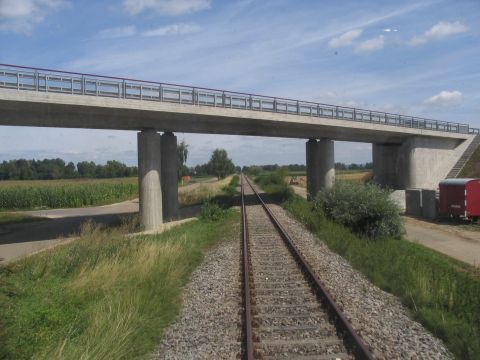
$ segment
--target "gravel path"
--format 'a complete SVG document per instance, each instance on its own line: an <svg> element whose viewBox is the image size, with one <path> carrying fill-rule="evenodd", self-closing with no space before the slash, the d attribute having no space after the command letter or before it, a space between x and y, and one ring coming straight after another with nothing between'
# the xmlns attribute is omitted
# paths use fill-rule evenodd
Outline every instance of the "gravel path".
<svg viewBox="0 0 480 360"><path fill-rule="evenodd" d="M286 211L277 205L270 205L271 209L290 235L303 255L313 268L344 312L354 328L371 348L378 359L449 359L453 357L441 341L433 336L418 323L411 319L408 314L408 309L404 307L396 297L383 291L370 283L364 276L354 269L346 260L329 250L327 246L319 240L298 222L290 217Z"/></svg>
<svg viewBox="0 0 480 360"><path fill-rule="evenodd" d="M241 351L241 326L242 322L240 262L241 254L239 237L224 241L218 245L207 254L203 262L195 271L184 292L183 307L175 322L168 328L160 345L151 359L237 359ZM238 235L240 232L240 226L238 226Z"/></svg>

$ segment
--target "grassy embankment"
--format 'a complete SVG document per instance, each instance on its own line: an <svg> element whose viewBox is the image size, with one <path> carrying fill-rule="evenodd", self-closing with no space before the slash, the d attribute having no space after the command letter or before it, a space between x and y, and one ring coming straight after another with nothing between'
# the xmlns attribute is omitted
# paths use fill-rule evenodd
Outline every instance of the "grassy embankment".
<svg viewBox="0 0 480 360"><path fill-rule="evenodd" d="M480 352L480 270L417 244L409 242L403 239L385 238L381 240L372 240L354 233L349 229L328 219L321 210L298 196L289 196L281 205L334 251L348 260L352 266L367 276L374 284L398 297L411 311L413 317L421 323L434 334L444 340L449 349L460 359L477 359ZM269 193L273 190L267 186L266 189Z"/></svg>
<svg viewBox="0 0 480 360"><path fill-rule="evenodd" d="M30 216L25 214L16 213L0 212L0 225L11 224L23 223L27 222L38 221L47 220L47 218Z"/></svg>
<svg viewBox="0 0 480 360"><path fill-rule="evenodd" d="M175 317L180 308L182 289L189 279L193 271L200 263L206 250L221 240L235 238L238 231L239 213L231 210L217 210L223 212L213 221L205 211L199 221L191 222L156 236L125 237L125 233L131 230L131 224L118 229L104 229L86 225L79 240L70 243L0 268L0 306L2 313L0 320L0 358L17 359L146 359L158 344L164 329Z"/></svg>

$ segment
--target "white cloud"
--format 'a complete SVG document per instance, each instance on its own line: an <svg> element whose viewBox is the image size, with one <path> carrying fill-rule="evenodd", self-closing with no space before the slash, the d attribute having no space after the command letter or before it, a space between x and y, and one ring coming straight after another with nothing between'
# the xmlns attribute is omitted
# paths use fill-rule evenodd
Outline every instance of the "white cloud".
<svg viewBox="0 0 480 360"><path fill-rule="evenodd" d="M209 8L211 4L211 0L124 0L123 4L126 10L132 15L136 15L146 10L152 10L161 15L174 16L197 12Z"/></svg>
<svg viewBox="0 0 480 360"><path fill-rule="evenodd" d="M341 47L351 45L354 41L356 39L362 34L363 30L361 29L356 29L345 32L344 34L343 34L337 37L332 38L329 42L329 47L334 48Z"/></svg>
<svg viewBox="0 0 480 360"><path fill-rule="evenodd" d="M200 26L188 24L183 24L173 24L146 31L142 33L142 36L150 37L157 36L163 36L172 35L185 34L197 32L201 30Z"/></svg>
<svg viewBox="0 0 480 360"><path fill-rule="evenodd" d="M135 35L137 32L137 28L133 25L129 25L129 26L110 28L105 29L101 31L98 33L98 37L104 39L109 39L126 37Z"/></svg>
<svg viewBox="0 0 480 360"><path fill-rule="evenodd" d="M408 43L413 46L420 45L432 40L436 39L440 39L452 35L462 33L468 31L468 27L460 22L459 21L453 22L444 22L442 21L433 26L428 30L422 34L413 37Z"/></svg>
<svg viewBox="0 0 480 360"><path fill-rule="evenodd" d="M425 104L436 105L445 105L457 103L461 101L463 97L462 93L459 91L447 91L445 90L440 92L440 93L429 98L424 101Z"/></svg>
<svg viewBox="0 0 480 360"><path fill-rule="evenodd" d="M384 47L385 39L383 35L380 35L380 36L367 40L359 44L356 48L357 51L362 52L368 52L378 50L383 48Z"/></svg>
<svg viewBox="0 0 480 360"><path fill-rule="evenodd" d="M22 33L27 34L31 33L35 25L43 21L45 17L51 10L55 10L67 3L63 0L0 0L0 31L5 31Z"/></svg>

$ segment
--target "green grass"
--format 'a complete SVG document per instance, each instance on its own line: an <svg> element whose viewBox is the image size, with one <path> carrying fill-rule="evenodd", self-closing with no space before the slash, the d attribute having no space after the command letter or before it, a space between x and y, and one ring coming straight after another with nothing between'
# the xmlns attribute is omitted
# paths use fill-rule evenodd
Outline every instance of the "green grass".
<svg viewBox="0 0 480 360"><path fill-rule="evenodd" d="M434 334L445 341L446 345L458 359L477 359L480 352L480 270L417 244L401 239L386 239L382 241L374 241L355 235L346 228L327 219L320 210L315 210L311 204L296 195L283 205L295 218L301 222L331 249L349 261L353 267L365 274L374 284L398 297L411 310L412 316Z"/></svg>
<svg viewBox="0 0 480 360"><path fill-rule="evenodd" d="M41 217L36 217L24 214L16 213L0 212L0 225L12 224L21 223L40 221L47 220L49 219Z"/></svg>
<svg viewBox="0 0 480 360"><path fill-rule="evenodd" d="M480 147L478 147L474 152L463 168L458 176L460 178L479 178L480 176Z"/></svg>
<svg viewBox="0 0 480 360"><path fill-rule="evenodd" d="M4 181L0 182L0 210L18 210L48 208L69 208L102 205L132 199L138 196L138 182L137 178L123 178L125 179L77 180L31 181Z"/></svg>
<svg viewBox="0 0 480 360"><path fill-rule="evenodd" d="M220 222L196 221L185 224L160 235L129 238L124 236L126 229L100 229L90 225L85 227L79 240L36 255L4 267L0 267L0 306L2 313L0 320L0 359L147 359L158 344L165 327L173 320L180 309L182 290L196 267L200 264L207 249L223 239L234 238L238 231L239 213L229 209Z"/></svg>

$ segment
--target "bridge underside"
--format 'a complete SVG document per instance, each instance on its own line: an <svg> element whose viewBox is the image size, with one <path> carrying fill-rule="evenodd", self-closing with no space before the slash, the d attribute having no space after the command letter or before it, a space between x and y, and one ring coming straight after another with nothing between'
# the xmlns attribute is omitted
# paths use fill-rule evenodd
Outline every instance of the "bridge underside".
<svg viewBox="0 0 480 360"><path fill-rule="evenodd" d="M289 114L182 104L165 102L145 101L89 96L75 96L63 94L16 91L0 89L0 125L103 129L136 130L153 129L159 131L259 136L297 138L328 138L333 140L376 143L392 143L401 144L410 136L456 139L459 143L469 138L468 134L454 133L381 124L351 121L328 118L303 116Z"/></svg>

